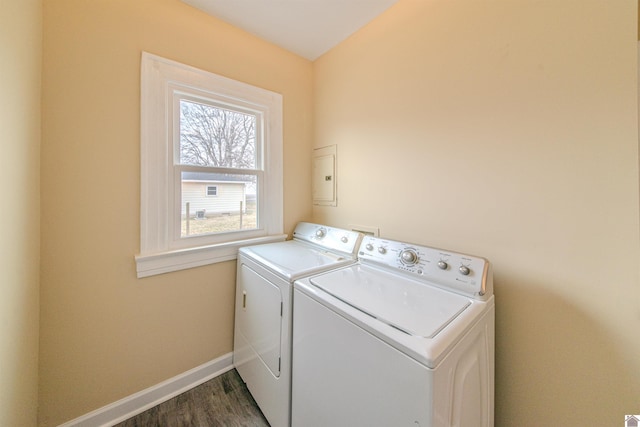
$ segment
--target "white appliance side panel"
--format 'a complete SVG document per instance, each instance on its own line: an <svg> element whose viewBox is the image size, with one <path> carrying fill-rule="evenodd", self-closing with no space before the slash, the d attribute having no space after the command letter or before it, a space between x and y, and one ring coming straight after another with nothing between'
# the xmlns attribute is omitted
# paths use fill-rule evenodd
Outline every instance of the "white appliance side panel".
<svg viewBox="0 0 640 427"><path fill-rule="evenodd" d="M468 352L465 352L458 361L453 380L453 400L452 425L459 426L476 425L478 420L487 420L486 401L488 397L486 391L488 387L485 367L487 366L486 352L482 351L482 337L478 336Z"/></svg>
<svg viewBox="0 0 640 427"><path fill-rule="evenodd" d="M240 322L239 329L255 352L276 377L280 375L280 356L282 328L282 319L281 315L282 305L282 296L279 287L275 286L249 267L244 264L241 266L239 282L241 287L239 298L240 312L238 318Z"/></svg>
<svg viewBox="0 0 640 427"><path fill-rule="evenodd" d="M435 417L439 425L455 427L475 426L482 427L494 427L494 383L495 361L495 311L493 306L482 315L475 325L446 357L438 368L434 385L434 390L438 390L434 395L436 412Z"/></svg>
<svg viewBox="0 0 640 427"><path fill-rule="evenodd" d="M292 427L349 427L364 426L368 427L409 426L432 427L433 371L429 369L300 292L294 288L293 368L292 373Z"/></svg>

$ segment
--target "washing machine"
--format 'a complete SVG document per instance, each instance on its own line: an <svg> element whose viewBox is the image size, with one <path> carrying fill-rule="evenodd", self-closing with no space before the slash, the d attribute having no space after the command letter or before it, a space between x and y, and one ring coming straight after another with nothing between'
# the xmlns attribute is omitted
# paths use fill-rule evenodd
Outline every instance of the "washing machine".
<svg viewBox="0 0 640 427"><path fill-rule="evenodd" d="M291 401L291 354L292 298L293 282L302 277L355 263L357 259L356 252L361 237L360 233L322 225L303 222L296 226L292 240L281 242L244 247L239 250L237 271L233 363L260 408L272 427L290 426Z"/></svg>
<svg viewBox="0 0 640 427"><path fill-rule="evenodd" d="M494 302L491 264L484 258L418 245L365 236L358 251L358 263L296 281L294 285L294 314L292 382L292 427L358 426L492 427L494 418Z"/></svg>

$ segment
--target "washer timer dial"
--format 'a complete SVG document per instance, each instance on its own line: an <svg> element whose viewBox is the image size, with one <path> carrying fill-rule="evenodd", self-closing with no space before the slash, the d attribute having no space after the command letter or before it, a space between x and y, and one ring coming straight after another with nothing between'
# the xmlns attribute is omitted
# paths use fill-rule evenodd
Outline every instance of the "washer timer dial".
<svg viewBox="0 0 640 427"><path fill-rule="evenodd" d="M415 265L418 261L419 257L415 250L411 249L404 249L400 254L400 258L402 262L406 265Z"/></svg>

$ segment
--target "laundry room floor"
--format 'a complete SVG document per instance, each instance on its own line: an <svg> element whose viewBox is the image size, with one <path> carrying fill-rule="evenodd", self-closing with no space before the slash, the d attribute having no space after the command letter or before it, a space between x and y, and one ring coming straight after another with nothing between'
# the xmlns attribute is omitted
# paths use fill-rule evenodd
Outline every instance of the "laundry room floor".
<svg viewBox="0 0 640 427"><path fill-rule="evenodd" d="M216 426L225 427L269 427L269 425L235 369L234 369L219 376L119 424L114 427L212 427Z"/></svg>

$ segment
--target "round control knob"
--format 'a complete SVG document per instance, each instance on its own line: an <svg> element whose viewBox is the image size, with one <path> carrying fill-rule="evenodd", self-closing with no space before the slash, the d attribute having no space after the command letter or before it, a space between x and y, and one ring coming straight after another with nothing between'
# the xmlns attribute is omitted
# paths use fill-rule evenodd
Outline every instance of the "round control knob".
<svg viewBox="0 0 640 427"><path fill-rule="evenodd" d="M315 236L318 238L323 238L326 234L326 230L324 228L320 228L315 232Z"/></svg>
<svg viewBox="0 0 640 427"><path fill-rule="evenodd" d="M372 251L374 248L374 247L371 243L367 243L369 244L365 244L367 245L365 246L368 251Z"/></svg>
<svg viewBox="0 0 640 427"><path fill-rule="evenodd" d="M347 243L348 242L348 238L347 236L343 236L341 239L341 240L343 243Z"/></svg>
<svg viewBox="0 0 640 427"><path fill-rule="evenodd" d="M443 269L441 270L446 270L448 267L448 263L442 260L440 260L437 264L438 268Z"/></svg>
<svg viewBox="0 0 640 427"><path fill-rule="evenodd" d="M418 260L418 256L417 254L414 250L408 249L402 251L400 256L403 263L413 265L411 264L415 264Z"/></svg>
<svg viewBox="0 0 640 427"><path fill-rule="evenodd" d="M381 246L378 248L378 252L381 254L385 254L387 251L385 247Z"/></svg>
<svg viewBox="0 0 640 427"><path fill-rule="evenodd" d="M459 271L462 275L466 275L465 276L470 274L470 270L467 266L462 265L459 267Z"/></svg>

